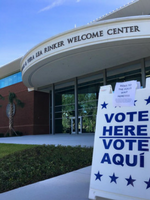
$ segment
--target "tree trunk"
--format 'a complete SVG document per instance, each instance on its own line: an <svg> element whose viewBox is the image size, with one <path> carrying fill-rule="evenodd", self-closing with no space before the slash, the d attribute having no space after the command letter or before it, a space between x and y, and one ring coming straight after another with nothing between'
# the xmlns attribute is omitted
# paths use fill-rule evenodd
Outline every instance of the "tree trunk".
<svg viewBox="0 0 150 200"><path fill-rule="evenodd" d="M13 128L13 103L10 103L10 107L9 120L9 136L12 136Z"/></svg>

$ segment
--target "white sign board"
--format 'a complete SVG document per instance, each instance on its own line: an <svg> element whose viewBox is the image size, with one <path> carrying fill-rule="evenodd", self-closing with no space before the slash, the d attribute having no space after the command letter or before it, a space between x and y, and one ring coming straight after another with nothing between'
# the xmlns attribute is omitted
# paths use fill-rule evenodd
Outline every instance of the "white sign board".
<svg viewBox="0 0 150 200"><path fill-rule="evenodd" d="M150 84L143 89L137 89L135 95L134 106L126 107L113 107L113 93L105 92L100 92L99 97L95 136L92 165L90 186L89 195L89 199L96 199L97 195L99 197L111 199L116 200L146 200L150 199L150 151L149 153L150 145Z"/></svg>
<svg viewBox="0 0 150 200"><path fill-rule="evenodd" d="M114 106L134 106L135 94L137 86L137 81L127 81L129 82L116 83L115 89L113 97L113 102Z"/></svg>

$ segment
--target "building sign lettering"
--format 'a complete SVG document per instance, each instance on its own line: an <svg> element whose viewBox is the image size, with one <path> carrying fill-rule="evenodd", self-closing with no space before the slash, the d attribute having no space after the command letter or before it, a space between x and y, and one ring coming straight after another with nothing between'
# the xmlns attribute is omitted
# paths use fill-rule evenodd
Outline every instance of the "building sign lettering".
<svg viewBox="0 0 150 200"><path fill-rule="evenodd" d="M65 41L60 41L60 42L52 44L51 46L48 46L44 48L44 53L46 53L57 48L61 47L65 45L64 42Z"/></svg>
<svg viewBox="0 0 150 200"><path fill-rule="evenodd" d="M119 34L124 33L139 32L140 32L140 30L138 26L128 26L130 27L125 27L117 28L109 29L107 32L108 35Z"/></svg>
<svg viewBox="0 0 150 200"><path fill-rule="evenodd" d="M56 49L61 48L66 45L73 45L75 43L80 42L84 41L83 42L87 40L91 40L97 38L103 38L105 36L109 37L110 36L118 34L127 34L135 32L140 32L140 30L139 26L131 26L127 27L114 28L106 30L101 30L93 32L85 33L81 35L77 35L69 38L64 39L66 40L59 41L57 42L44 47L38 51L33 55L32 55L23 63L22 68L22 72L24 69L24 68L36 58L46 54L51 51L54 51Z"/></svg>

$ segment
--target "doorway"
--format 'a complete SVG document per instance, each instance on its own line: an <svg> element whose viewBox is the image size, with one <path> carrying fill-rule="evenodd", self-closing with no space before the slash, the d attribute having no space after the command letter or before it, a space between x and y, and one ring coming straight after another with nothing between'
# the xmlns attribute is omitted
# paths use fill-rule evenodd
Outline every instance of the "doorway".
<svg viewBox="0 0 150 200"><path fill-rule="evenodd" d="M70 117L71 121L71 134L75 134L76 133L75 130L75 117ZM82 134L82 116L79 116L78 119L78 133L81 134Z"/></svg>

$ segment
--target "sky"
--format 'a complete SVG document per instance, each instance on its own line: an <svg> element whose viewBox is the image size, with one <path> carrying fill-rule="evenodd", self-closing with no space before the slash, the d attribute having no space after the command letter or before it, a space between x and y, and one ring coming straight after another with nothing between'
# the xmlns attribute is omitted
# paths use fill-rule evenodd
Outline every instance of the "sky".
<svg viewBox="0 0 150 200"><path fill-rule="evenodd" d="M85 25L94 20L132 1L130 0L0 0L0 67L17 59L23 56L32 48L41 42L53 36L78 27Z"/></svg>

